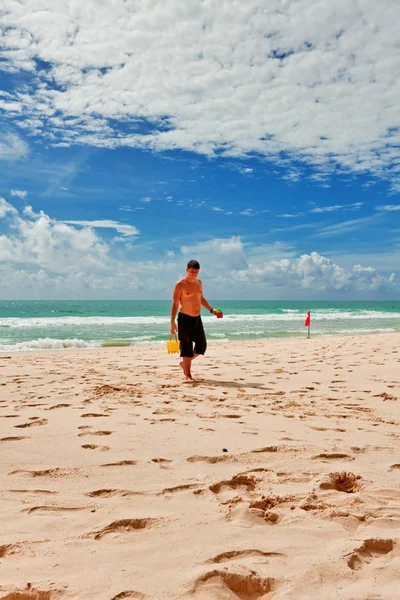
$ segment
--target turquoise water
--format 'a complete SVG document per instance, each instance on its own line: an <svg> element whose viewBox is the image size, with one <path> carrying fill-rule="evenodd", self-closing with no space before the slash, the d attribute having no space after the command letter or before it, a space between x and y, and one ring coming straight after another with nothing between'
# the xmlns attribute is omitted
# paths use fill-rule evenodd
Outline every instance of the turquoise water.
<svg viewBox="0 0 400 600"><path fill-rule="evenodd" d="M118 344L136 345L166 341L169 335L169 317L171 305L170 301L0 301L0 352L21 351L58 348L79 348ZM400 301L374 302L342 302L236 301L219 301L211 299L212 306L223 309L224 319L218 319L203 310L203 320L209 342L300 336L307 334L304 322L307 311L311 310L311 335L318 336L345 334L356 334L400 331Z"/></svg>

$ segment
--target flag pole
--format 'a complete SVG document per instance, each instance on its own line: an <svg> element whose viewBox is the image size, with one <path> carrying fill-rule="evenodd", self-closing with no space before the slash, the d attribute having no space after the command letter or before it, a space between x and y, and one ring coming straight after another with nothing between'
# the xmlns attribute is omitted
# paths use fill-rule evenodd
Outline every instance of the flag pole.
<svg viewBox="0 0 400 600"><path fill-rule="evenodd" d="M308 311L307 314L306 319L304 324L308 329L307 339L310 339L310 326L311 322L310 311Z"/></svg>

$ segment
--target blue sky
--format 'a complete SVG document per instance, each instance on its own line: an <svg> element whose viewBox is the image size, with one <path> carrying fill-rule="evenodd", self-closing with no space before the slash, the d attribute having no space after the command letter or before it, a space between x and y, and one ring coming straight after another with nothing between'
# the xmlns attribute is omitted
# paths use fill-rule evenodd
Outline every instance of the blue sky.
<svg viewBox="0 0 400 600"><path fill-rule="evenodd" d="M1 298L167 299L190 258L199 259L207 297L226 299L393 299L400 298L400 139L399 126L400 68L396 24L400 17L400 7L390 0L378 4L303 0L265 3L260 0L221 2L188 1L88 2L82 4L52 0L7 1L0 22L0 252Z"/></svg>

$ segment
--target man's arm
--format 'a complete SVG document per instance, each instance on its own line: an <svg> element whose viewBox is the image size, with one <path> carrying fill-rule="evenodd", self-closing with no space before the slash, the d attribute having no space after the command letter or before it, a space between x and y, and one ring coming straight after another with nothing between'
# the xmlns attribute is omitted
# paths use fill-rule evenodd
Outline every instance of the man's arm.
<svg viewBox="0 0 400 600"><path fill-rule="evenodd" d="M203 295L202 284L200 281L201 285L201 305L205 308L211 313L215 315L217 314L217 312L208 302Z"/></svg>
<svg viewBox="0 0 400 600"><path fill-rule="evenodd" d="M177 312L179 307L180 298L182 289L182 283L178 282L175 286L173 293L173 297L171 311L171 320L170 329L171 335L176 335L177 330L176 321L175 322Z"/></svg>

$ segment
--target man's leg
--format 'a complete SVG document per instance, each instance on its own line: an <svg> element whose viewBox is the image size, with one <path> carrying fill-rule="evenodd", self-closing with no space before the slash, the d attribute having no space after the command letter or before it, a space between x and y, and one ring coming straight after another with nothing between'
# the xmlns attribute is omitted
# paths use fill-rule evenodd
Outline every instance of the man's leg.
<svg viewBox="0 0 400 600"><path fill-rule="evenodd" d="M191 371L191 362L194 356L192 336L193 324L193 317L179 313L178 318L178 336L180 341L181 355L181 359L180 365L183 371L186 381L192 380Z"/></svg>
<svg viewBox="0 0 400 600"><path fill-rule="evenodd" d="M204 330L202 322L200 315L196 320L195 325L193 331L194 351L194 355L192 360L205 353L207 346Z"/></svg>
<svg viewBox="0 0 400 600"><path fill-rule="evenodd" d="M200 355L195 353L193 357L183 357L181 362L180 364L187 380L193 380L193 378L191 374L191 364L193 360L198 356Z"/></svg>

